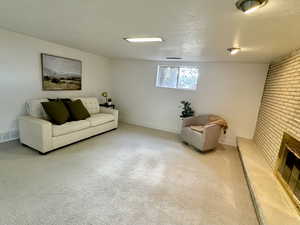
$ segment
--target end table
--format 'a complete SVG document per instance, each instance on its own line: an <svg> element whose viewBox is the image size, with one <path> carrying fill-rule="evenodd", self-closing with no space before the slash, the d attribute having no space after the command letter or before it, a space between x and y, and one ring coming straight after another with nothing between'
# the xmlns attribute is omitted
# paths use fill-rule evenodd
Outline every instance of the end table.
<svg viewBox="0 0 300 225"><path fill-rule="evenodd" d="M105 103L103 104L101 104L98 106L103 107L115 109L115 105L113 104L109 105Z"/></svg>

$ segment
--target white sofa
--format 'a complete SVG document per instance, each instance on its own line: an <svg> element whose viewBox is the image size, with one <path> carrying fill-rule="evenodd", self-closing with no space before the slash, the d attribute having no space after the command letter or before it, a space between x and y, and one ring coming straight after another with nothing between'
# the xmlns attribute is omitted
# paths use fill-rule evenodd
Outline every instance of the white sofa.
<svg viewBox="0 0 300 225"><path fill-rule="evenodd" d="M80 99L91 115L92 116L84 120L68 122L61 125L55 125L48 121L48 117L45 112L40 102L47 102L47 99L38 99L27 101L26 106L27 116L21 116L19 119L19 124L20 142L28 146L37 150L42 153L46 153L50 151L75 142L116 128L118 127L118 110L108 108L100 107L97 98L93 97L88 97L84 98L72 98L72 100Z"/></svg>

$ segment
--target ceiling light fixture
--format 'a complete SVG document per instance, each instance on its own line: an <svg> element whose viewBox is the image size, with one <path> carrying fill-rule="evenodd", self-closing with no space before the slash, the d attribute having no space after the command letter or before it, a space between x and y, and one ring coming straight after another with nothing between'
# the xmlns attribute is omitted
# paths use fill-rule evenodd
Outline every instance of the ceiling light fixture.
<svg viewBox="0 0 300 225"><path fill-rule="evenodd" d="M245 14L249 14L257 10L257 9L262 7L267 4L268 0L238 0L236 3L236 7L240 10L244 12Z"/></svg>
<svg viewBox="0 0 300 225"><path fill-rule="evenodd" d="M183 58L179 57L166 57L166 59L171 60L181 60Z"/></svg>
<svg viewBox="0 0 300 225"><path fill-rule="evenodd" d="M154 42L162 42L163 40L162 38L158 37L146 37L142 38L125 38L123 39L131 43L139 43Z"/></svg>
<svg viewBox="0 0 300 225"><path fill-rule="evenodd" d="M239 48L228 48L227 51L232 55L234 55L241 51L241 49Z"/></svg>

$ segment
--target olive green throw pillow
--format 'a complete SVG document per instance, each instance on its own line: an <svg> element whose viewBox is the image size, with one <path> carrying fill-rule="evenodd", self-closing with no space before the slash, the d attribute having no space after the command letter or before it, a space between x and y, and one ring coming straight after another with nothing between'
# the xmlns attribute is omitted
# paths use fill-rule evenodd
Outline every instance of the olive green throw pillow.
<svg viewBox="0 0 300 225"><path fill-rule="evenodd" d="M71 99L67 98L58 98L54 99L48 98L48 101L51 102L62 102L66 107L68 110L68 106L67 103L72 101ZM69 116L69 118L67 122L71 122L72 120L71 116Z"/></svg>
<svg viewBox="0 0 300 225"><path fill-rule="evenodd" d="M66 103L68 107L69 112L72 118L72 120L76 121L79 120L83 120L89 117L90 117L90 115L88 111L83 104L81 100L75 100L77 101L68 102Z"/></svg>
<svg viewBox="0 0 300 225"><path fill-rule="evenodd" d="M54 102L59 102L60 101L64 103L67 108L67 102L71 102L72 100L68 98L58 98L54 99L48 98L48 101L51 102L56 101Z"/></svg>
<svg viewBox="0 0 300 225"><path fill-rule="evenodd" d="M41 103L45 111L49 117L52 123L59 125L66 123L70 117L69 111L68 110L64 104L65 103L59 102L43 102Z"/></svg>

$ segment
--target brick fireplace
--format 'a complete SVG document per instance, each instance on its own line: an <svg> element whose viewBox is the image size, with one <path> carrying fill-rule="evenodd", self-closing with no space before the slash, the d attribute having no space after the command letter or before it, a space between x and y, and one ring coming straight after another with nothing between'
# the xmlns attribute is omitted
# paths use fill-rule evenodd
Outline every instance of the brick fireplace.
<svg viewBox="0 0 300 225"><path fill-rule="evenodd" d="M260 109L254 139L255 142L263 152L269 164L274 168L276 167L276 163L284 132L289 134L298 140L300 140L300 51L295 51L290 55L279 60L270 65L266 81Z"/></svg>
<svg viewBox="0 0 300 225"><path fill-rule="evenodd" d="M287 224L296 225L300 224L299 204L300 194L300 165L299 167L300 146L300 51L296 51L291 54L272 63L269 68L256 126L255 134L253 140L238 138L237 143L246 177L249 188L260 224Z"/></svg>
<svg viewBox="0 0 300 225"><path fill-rule="evenodd" d="M288 214L292 212L294 213L295 220L299 222L299 218L300 206L300 121L300 49L270 64L266 80L254 137L254 141L259 150L263 153L265 159L275 173L278 179L284 188L283 188L288 194L291 200L291 204L296 206L295 209L298 208L298 212L289 207L282 207L281 210L286 210ZM286 219L285 214L280 217ZM272 220L272 216L265 216ZM276 206L280 207L279 200ZM280 192L272 193L278 195ZM270 175L269 179L274 179ZM262 203L266 208L269 207ZM284 199L283 195L280 196Z"/></svg>

